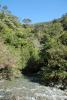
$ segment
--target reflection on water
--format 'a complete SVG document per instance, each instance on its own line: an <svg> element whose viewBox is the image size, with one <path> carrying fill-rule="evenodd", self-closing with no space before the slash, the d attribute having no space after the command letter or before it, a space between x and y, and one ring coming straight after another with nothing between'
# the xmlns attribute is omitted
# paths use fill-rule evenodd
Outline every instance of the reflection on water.
<svg viewBox="0 0 67 100"><path fill-rule="evenodd" d="M0 100L67 100L67 93L59 89L48 87L41 85L37 83L31 82L27 79L25 79L19 78L21 79L17 79L13 81L0 81Z"/></svg>

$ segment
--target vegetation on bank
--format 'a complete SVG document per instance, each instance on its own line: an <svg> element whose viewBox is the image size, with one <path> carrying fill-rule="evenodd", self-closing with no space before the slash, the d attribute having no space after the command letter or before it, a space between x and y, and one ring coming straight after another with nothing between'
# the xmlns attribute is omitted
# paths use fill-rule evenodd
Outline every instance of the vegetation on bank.
<svg viewBox="0 0 67 100"><path fill-rule="evenodd" d="M46 81L48 83L52 82L56 83L60 82L63 83L67 83L67 14L58 19L56 19L50 22L44 23L35 24L31 24L31 20L29 19L24 19L22 24L16 16L12 15L9 11L6 6L0 6L0 78L7 78L7 79L12 77L20 77L21 73L24 73L28 75L37 74L40 78L42 81Z"/></svg>

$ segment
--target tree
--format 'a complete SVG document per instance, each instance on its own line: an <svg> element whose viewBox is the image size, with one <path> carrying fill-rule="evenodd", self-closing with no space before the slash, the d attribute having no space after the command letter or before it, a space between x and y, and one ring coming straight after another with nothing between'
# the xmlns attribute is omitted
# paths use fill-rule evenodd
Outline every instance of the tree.
<svg viewBox="0 0 67 100"><path fill-rule="evenodd" d="M23 23L27 25L31 23L31 19L27 18L24 18L22 21Z"/></svg>
<svg viewBox="0 0 67 100"><path fill-rule="evenodd" d="M67 12L62 18L61 22L63 26L64 30L67 30Z"/></svg>

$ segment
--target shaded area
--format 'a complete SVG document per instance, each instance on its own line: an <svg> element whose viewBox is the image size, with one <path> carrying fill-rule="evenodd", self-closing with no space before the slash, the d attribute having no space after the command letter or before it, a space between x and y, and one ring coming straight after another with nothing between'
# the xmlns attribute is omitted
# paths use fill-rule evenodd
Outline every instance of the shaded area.
<svg viewBox="0 0 67 100"><path fill-rule="evenodd" d="M34 59L36 58L32 57L28 60L27 65L23 70L22 68L21 72L25 77L26 78L30 80L32 82L42 84L44 85L43 81L41 79L40 72L42 65L39 61L40 60L36 60Z"/></svg>
<svg viewBox="0 0 67 100"><path fill-rule="evenodd" d="M31 75L39 72L41 68L40 62L36 60L34 60L36 59L32 57L28 60L27 65L23 70L22 68L22 73L25 75Z"/></svg>
<svg viewBox="0 0 67 100"><path fill-rule="evenodd" d="M47 79L42 76L43 75L43 71L44 69L45 74L44 72L45 75L47 73L45 71L49 72L45 69L44 68L43 70L43 66L47 66L48 64L48 60L46 59L42 59L45 61L36 60L32 57L28 60L27 65L23 70L22 68L21 73L28 79L32 82L41 84L42 85L53 87L55 87L59 88L63 90L67 88L66 86L67 82L66 78L65 80L64 78L63 83L61 79L59 82L59 80L56 76L50 79L49 80L49 76L47 77L48 79ZM55 70L54 68L53 70ZM45 53L45 55L46 55L46 54ZM42 54L42 56L43 56L43 55ZM48 55L47 54L47 56L48 56ZM57 67L56 66L56 68L57 68ZM50 70L49 69L49 71L50 71ZM44 78L44 79L43 80L43 78Z"/></svg>

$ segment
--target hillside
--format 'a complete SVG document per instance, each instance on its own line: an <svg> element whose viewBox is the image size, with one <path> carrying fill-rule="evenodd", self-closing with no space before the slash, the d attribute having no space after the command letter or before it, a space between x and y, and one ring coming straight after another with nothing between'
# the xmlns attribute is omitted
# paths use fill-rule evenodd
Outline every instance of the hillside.
<svg viewBox="0 0 67 100"><path fill-rule="evenodd" d="M65 86L66 83L67 85L67 14L66 14L59 19L54 20L50 22L44 23L34 24L22 24L16 16L12 15L9 11L6 6L0 8L0 77L1 79L4 78L10 79L12 77L20 77L22 73L27 75L31 75L35 74L39 77L41 81L48 83L48 84L52 82L57 83L61 83Z"/></svg>

